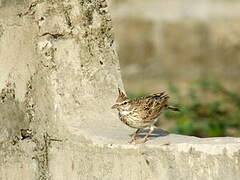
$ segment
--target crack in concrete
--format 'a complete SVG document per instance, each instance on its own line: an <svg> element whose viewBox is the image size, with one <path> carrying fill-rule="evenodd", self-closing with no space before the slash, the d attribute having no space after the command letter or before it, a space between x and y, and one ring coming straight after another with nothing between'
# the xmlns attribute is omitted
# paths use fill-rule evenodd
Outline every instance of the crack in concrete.
<svg viewBox="0 0 240 180"><path fill-rule="evenodd" d="M24 12L21 12L17 14L17 16L22 17L30 14L31 15L35 14L35 11L33 11L34 7L38 6L36 5L41 1L39 0L36 1L31 3L29 7L27 8L29 9Z"/></svg>
<svg viewBox="0 0 240 180"><path fill-rule="evenodd" d="M36 148L35 151L36 153L34 157L32 158L35 159L37 161L38 169L38 180L45 180L50 179L49 166L49 149L51 146L51 141L60 142L64 141L60 139L52 138L46 131L42 136L41 138L36 138L31 140L36 144Z"/></svg>
<svg viewBox="0 0 240 180"><path fill-rule="evenodd" d="M0 38L3 36L4 30L2 25L0 23Z"/></svg>
<svg viewBox="0 0 240 180"><path fill-rule="evenodd" d="M64 34L60 33L54 33L46 32L41 35L39 36L42 37L48 35L49 35L55 39L58 39L64 37Z"/></svg>
<svg viewBox="0 0 240 180"><path fill-rule="evenodd" d="M64 6L63 2L61 5L62 5L63 12L68 26L69 26L71 30L74 28L69 14L68 10L71 9L71 6L65 7Z"/></svg>
<svg viewBox="0 0 240 180"><path fill-rule="evenodd" d="M48 155L49 147L50 143L48 134L46 133L45 133L42 138L42 140L36 139L36 138L32 140L36 145L35 153L36 151L36 153L34 157L32 158L36 160L38 167L38 180L46 180L50 178L49 171L49 159Z"/></svg>
<svg viewBox="0 0 240 180"><path fill-rule="evenodd" d="M25 117L29 123L33 122L35 118L35 106L36 106L32 96L33 96L33 89L34 91L32 84L33 76L31 76L29 81L27 83L27 90L25 94L24 107L25 105L25 112L26 116Z"/></svg>

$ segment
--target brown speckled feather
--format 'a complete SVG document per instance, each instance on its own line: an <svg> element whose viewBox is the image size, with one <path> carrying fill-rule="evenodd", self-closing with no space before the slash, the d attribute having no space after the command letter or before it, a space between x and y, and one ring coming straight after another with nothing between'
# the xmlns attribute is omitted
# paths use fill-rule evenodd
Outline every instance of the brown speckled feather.
<svg viewBox="0 0 240 180"><path fill-rule="evenodd" d="M136 109L139 113L140 116L143 120L143 122L149 122L158 117L161 113L167 102L170 97L163 92L155 94L145 97L131 100L130 103L131 104L133 109Z"/></svg>

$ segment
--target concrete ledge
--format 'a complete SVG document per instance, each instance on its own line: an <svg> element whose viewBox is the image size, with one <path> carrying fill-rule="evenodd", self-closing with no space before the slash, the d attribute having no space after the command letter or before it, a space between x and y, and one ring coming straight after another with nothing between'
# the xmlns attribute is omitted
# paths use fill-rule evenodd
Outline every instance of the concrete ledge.
<svg viewBox="0 0 240 180"><path fill-rule="evenodd" d="M109 132L108 137L94 136L86 136L86 142L79 143L70 140L65 144L55 144L50 151L50 163L49 168L53 179L57 179L61 180L66 178L75 179L128 179L132 180L139 179L183 179L226 179L237 180L240 176L240 138L233 138L229 137L221 138L199 138L172 134L150 141L145 144L131 145L127 144L128 133L121 128L117 131ZM56 167L56 162L64 162L60 166Z"/></svg>
<svg viewBox="0 0 240 180"><path fill-rule="evenodd" d="M78 134L74 134L72 138L61 141L52 141L49 145L48 149L47 162L48 169L47 173L39 171L39 159L31 158L31 153L36 147L30 138L20 142L11 152L11 160L1 152L7 150L1 148L0 154L3 159L7 159L7 164L1 164L0 177L3 179L13 179L17 177L19 180L24 179L34 179L43 173L42 178L61 180L72 179L105 179L127 179L131 180L140 179L154 180L161 179L197 179L238 180L240 175L240 138L225 137L223 138L200 138L171 134L151 140L144 144L132 145L126 143L128 139L128 135L131 131L121 128L112 130L107 128L103 133L89 136L86 131L84 135ZM36 154L41 152L34 152Z"/></svg>

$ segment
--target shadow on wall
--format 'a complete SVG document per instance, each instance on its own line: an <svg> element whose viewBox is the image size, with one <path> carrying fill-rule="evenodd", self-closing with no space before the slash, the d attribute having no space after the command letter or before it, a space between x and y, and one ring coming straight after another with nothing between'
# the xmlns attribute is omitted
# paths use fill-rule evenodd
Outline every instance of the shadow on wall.
<svg viewBox="0 0 240 180"><path fill-rule="evenodd" d="M23 103L21 103L15 99L15 83L7 82L6 87L1 90L0 95L0 128L0 143L5 141L9 141L9 139L11 139L13 143L19 139L18 135L20 135L20 130L28 127L28 123L25 120L25 109Z"/></svg>

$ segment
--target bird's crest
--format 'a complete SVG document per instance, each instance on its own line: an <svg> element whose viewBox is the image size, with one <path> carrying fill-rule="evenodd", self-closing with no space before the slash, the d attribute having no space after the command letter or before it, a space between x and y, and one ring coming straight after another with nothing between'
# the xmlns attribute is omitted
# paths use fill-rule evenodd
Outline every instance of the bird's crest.
<svg viewBox="0 0 240 180"><path fill-rule="evenodd" d="M119 87L118 90L118 94L119 92L118 97L116 101L118 103L122 102L126 100L128 100L128 98L120 89Z"/></svg>

